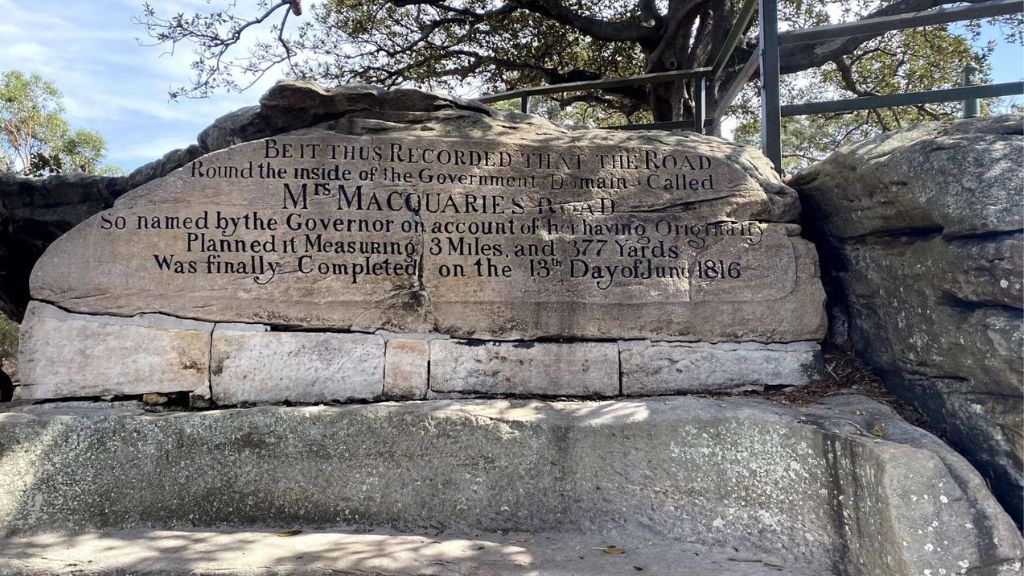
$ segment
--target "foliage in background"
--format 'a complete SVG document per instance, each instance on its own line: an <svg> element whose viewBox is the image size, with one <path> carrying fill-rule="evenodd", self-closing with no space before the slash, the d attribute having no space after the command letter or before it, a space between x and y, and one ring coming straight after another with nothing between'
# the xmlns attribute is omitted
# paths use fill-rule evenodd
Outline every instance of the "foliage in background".
<svg viewBox="0 0 1024 576"><path fill-rule="evenodd" d="M191 81L172 92L172 96L205 96L221 89L240 90L279 66L289 77L314 80L327 85L356 81L391 86L410 85L468 95L503 91L540 84L556 84L712 65L743 1L739 0L324 0L303 13L299 0L252 0L251 4L212 0L209 11L168 15L147 3L138 21L156 43L175 48L184 43L195 50ZM970 39L979 37L980 24L967 24L968 38L954 35L944 26L785 47L781 53L785 101L805 101L942 88L957 85L962 67L971 60L986 70L991 47L972 52ZM536 99L534 110L554 120L592 126L684 118L693 111L692 87L686 80L654 85L562 94ZM790 163L821 156L842 143L920 120L952 117L954 105L943 105L786 120L786 137ZM779 0L781 28L798 28L922 10L961 2L957 0ZM752 25L723 77L709 86L708 108L714 108L721 88L729 84L756 47L757 29ZM756 127L756 92L750 90L732 111L740 119L739 138L748 140ZM1024 19L1019 15L992 20L1007 24L1006 40L1020 42Z"/></svg>
<svg viewBox="0 0 1024 576"><path fill-rule="evenodd" d="M10 366L17 361L17 357L19 338L19 324L11 320L5 314L0 314L0 366Z"/></svg>
<svg viewBox="0 0 1024 576"><path fill-rule="evenodd" d="M104 139L95 131L71 128L65 119L61 93L53 83L36 74L27 75L15 69L0 73L0 173L13 173L26 176L43 176L60 173L79 172L94 174L111 174L119 172L116 168L101 164L107 147Z"/></svg>
<svg viewBox="0 0 1024 576"><path fill-rule="evenodd" d="M823 67L784 77L781 88L783 102L805 102L923 91L961 86L963 68L969 64L981 64L974 80L978 83L989 83L990 77L989 58L992 46L975 51L969 36L954 35L944 26L893 32L864 44L850 55L838 57ZM784 168L790 173L825 157L840 146L915 123L959 118L962 112L962 102L935 104L783 118ZM747 88L729 112L738 120L734 139L752 145L759 145L760 120L758 106L757 82ZM991 100L982 100L983 112L989 111Z"/></svg>

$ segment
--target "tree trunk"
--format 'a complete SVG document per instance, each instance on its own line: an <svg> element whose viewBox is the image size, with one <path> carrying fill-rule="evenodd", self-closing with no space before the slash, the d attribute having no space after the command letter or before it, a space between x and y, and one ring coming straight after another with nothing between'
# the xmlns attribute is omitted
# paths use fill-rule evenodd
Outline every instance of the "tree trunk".
<svg viewBox="0 0 1024 576"><path fill-rule="evenodd" d="M683 115L683 101L687 94L686 83L682 81L678 82L669 82L650 85L650 105L654 122L663 122L682 119Z"/></svg>
<svg viewBox="0 0 1024 576"><path fill-rule="evenodd" d="M650 107L654 122L664 122L683 119L684 110L691 108L683 105L690 93L687 81L682 81L667 82L649 85L649 92ZM688 46L672 43L676 45L664 45L646 56L645 69L646 73L673 71L679 69L680 65L685 62L685 51Z"/></svg>

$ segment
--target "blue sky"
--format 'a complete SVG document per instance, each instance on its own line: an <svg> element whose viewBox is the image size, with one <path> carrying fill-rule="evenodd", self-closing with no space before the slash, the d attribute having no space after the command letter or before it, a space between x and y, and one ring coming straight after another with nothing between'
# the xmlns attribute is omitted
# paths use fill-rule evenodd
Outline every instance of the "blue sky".
<svg viewBox="0 0 1024 576"><path fill-rule="evenodd" d="M170 56L164 48L140 46L136 39L144 34L144 29L132 23L130 18L141 14L141 0L107 0L100 2L37 0L30 2L0 1L0 69L16 68L26 72L37 72L56 83L63 93L68 121L75 127L97 130L108 141L108 162L129 171L174 149L193 144L199 132L216 118L239 107L255 104L264 90L274 83L268 78L247 93L218 95L209 99L169 101L168 88L182 84L187 77L191 55L187 49ZM173 2L154 1L162 10L173 11L208 7L202 0L186 0Z"/></svg>
<svg viewBox="0 0 1024 576"><path fill-rule="evenodd" d="M223 94L200 100L169 101L167 94L169 88L183 84L187 77L191 55L188 48L169 55L164 48L140 46L136 39L144 34L144 29L131 23L131 17L141 14L141 0L107 0L100 2L37 0L30 2L0 1L0 70L14 68L27 72L37 72L56 83L64 94L68 120L74 127L98 130L108 141L108 162L128 170L161 156L167 151L194 143L197 134L217 117L240 107L255 104L261 93L275 81L270 75L247 92L240 94ZM1021 47L1002 45L994 58L995 82L1018 80L1024 75ZM152 1L164 13L208 8L204 0Z"/></svg>

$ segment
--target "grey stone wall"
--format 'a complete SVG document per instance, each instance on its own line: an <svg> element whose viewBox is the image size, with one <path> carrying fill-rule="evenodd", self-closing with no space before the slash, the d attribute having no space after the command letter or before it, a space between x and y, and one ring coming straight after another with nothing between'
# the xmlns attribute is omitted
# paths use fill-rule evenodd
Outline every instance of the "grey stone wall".
<svg viewBox="0 0 1024 576"><path fill-rule="evenodd" d="M887 387L920 410L943 435L978 467L1008 510L1021 522L1024 472L1024 410L1022 385L1022 318L1024 198L1024 134L1021 116L1003 116L948 123L922 124L849 146L797 176L790 183L801 195L807 229L815 235L821 258L823 280L829 293L834 341L849 339L858 354L879 371Z"/></svg>

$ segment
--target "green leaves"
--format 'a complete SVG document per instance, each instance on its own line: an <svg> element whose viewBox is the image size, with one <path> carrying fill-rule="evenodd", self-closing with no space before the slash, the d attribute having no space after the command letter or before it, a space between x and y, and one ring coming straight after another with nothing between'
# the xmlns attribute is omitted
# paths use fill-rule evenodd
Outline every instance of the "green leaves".
<svg viewBox="0 0 1024 576"><path fill-rule="evenodd" d="M409 86L472 96L532 86L616 77L709 65L728 34L742 0L443 0L324 0L283 26L275 25L285 8L272 2L211 0L209 9L198 13L162 16L150 5L136 19L158 43L193 47L192 84L174 91L171 95L204 96L221 89L237 90L277 66L288 76L330 85L360 81L389 87ZM860 44L844 42L802 46L783 61L796 74L784 76L784 102L845 98L871 93L892 94L954 85L965 62L972 59L984 68L988 50L972 51L970 41L941 26L893 33ZM597 126L686 117L693 108L691 87L682 82L645 86L617 87L598 92L555 94L533 100L531 108L555 121ZM948 117L955 112L955 104L786 120L786 149L794 155L786 162L800 164L825 155L841 143L921 120ZM920 9L916 0L779 0L782 29L803 28L860 19L886 11ZM742 122L739 133L749 137L756 128L758 103L750 96L732 109ZM740 68L728 67L720 85L710 85L708 107ZM736 57L738 65L752 51L757 32L751 28ZM1005 33L1009 42L1024 37L1024 25ZM968 34L977 34L977 25L966 24ZM955 0L938 0L930 5L953 4ZM1020 23L1020 17L999 20Z"/></svg>
<svg viewBox="0 0 1024 576"><path fill-rule="evenodd" d="M973 47L969 37L952 33L947 26L933 26L889 33L869 41L823 67L783 76L782 99L784 103L844 99L877 94L894 94L941 89L960 85L962 68L971 61L980 66L979 82L988 83L990 71L988 56L990 51ZM791 173L829 154L840 146L918 122L952 119L960 115L961 103L947 103L787 118L783 119L784 168ZM814 3L787 0L786 5L790 19L809 25L827 24L831 21L861 19L881 5L877 0L861 0L845 3L830 16L825 8L838 6L836 2ZM754 87L749 87L733 111L740 119L736 137L746 143L758 145L759 121ZM802 6L806 13L801 16L792 12Z"/></svg>
<svg viewBox="0 0 1024 576"><path fill-rule="evenodd" d="M0 73L0 172L15 173L27 176L43 176L51 174L71 172L108 173L117 169L101 165L106 146L104 139L94 131L72 129L63 117L64 111L61 93L53 83L36 74L27 76L16 69Z"/></svg>

